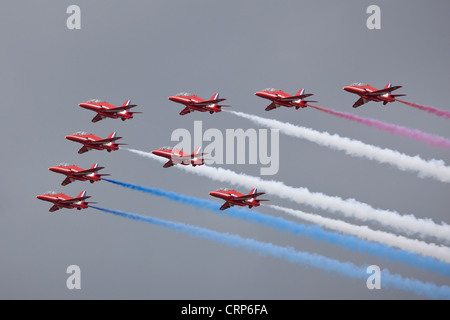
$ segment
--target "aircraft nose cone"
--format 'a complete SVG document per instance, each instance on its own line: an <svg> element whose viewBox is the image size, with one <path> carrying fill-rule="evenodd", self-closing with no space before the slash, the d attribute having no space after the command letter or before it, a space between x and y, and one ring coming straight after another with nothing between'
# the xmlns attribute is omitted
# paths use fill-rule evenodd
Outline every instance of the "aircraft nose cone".
<svg viewBox="0 0 450 320"><path fill-rule="evenodd" d="M344 90L346 91L350 91L350 86L344 86L343 89Z"/></svg>

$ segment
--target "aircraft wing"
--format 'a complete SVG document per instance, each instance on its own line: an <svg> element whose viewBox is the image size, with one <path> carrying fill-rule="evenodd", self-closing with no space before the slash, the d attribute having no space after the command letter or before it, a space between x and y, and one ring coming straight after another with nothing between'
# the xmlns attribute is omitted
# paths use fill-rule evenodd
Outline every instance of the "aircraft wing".
<svg viewBox="0 0 450 320"><path fill-rule="evenodd" d="M90 121L94 122L94 123L99 121L103 119L104 117L102 115L98 114Z"/></svg>
<svg viewBox="0 0 450 320"><path fill-rule="evenodd" d="M86 199L91 198L91 196L86 196L82 197L74 198L71 199L59 201L58 203L63 204L71 204L76 202L85 200Z"/></svg>
<svg viewBox="0 0 450 320"><path fill-rule="evenodd" d="M89 144L93 144L94 145L98 144L102 144L110 142L113 142L117 140L122 139L122 137L113 137L115 138L110 138L93 141L90 141Z"/></svg>
<svg viewBox="0 0 450 320"><path fill-rule="evenodd" d="M180 113L180 115L185 115L191 112L191 109L188 107L184 108Z"/></svg>
<svg viewBox="0 0 450 320"><path fill-rule="evenodd" d="M273 101L270 105L265 108L266 111L268 111L272 110L276 108L276 105Z"/></svg>
<svg viewBox="0 0 450 320"><path fill-rule="evenodd" d="M192 105L199 106L206 106L212 104L216 104L220 102L227 100L222 98L221 99L209 100L200 102L192 103Z"/></svg>
<svg viewBox="0 0 450 320"><path fill-rule="evenodd" d="M107 109L102 109L101 111L105 113L114 113L130 109L137 106L138 105L126 105L128 106L123 106Z"/></svg>
<svg viewBox="0 0 450 320"><path fill-rule="evenodd" d="M172 159L178 161L184 161L189 160L200 157L200 158L209 153L200 153L198 154L190 154L182 156L178 156L173 154L171 156Z"/></svg>
<svg viewBox="0 0 450 320"><path fill-rule="evenodd" d="M305 95L300 95L292 96L284 98L278 99L278 101L287 102L294 101L296 100L305 98L314 95L312 94L303 94Z"/></svg>
<svg viewBox="0 0 450 320"><path fill-rule="evenodd" d="M68 177L61 183L63 186L70 184L70 183L74 180Z"/></svg>
<svg viewBox="0 0 450 320"><path fill-rule="evenodd" d="M98 168L94 168L81 171L74 173L71 174L74 176L82 176L87 174L96 172L104 168L105 167L96 167Z"/></svg>
<svg viewBox="0 0 450 320"><path fill-rule="evenodd" d="M367 96L377 96L392 92L393 91L398 89L402 87L403 86L394 86L390 88L387 88L375 91L376 92L366 93Z"/></svg>
<svg viewBox="0 0 450 320"><path fill-rule="evenodd" d="M231 206L232 205L228 202L225 202L220 208L220 210L224 210L230 208Z"/></svg>
<svg viewBox="0 0 450 320"><path fill-rule="evenodd" d="M173 166L175 165L173 161L172 163L172 160L170 160L163 165L164 168L168 168Z"/></svg>
<svg viewBox="0 0 450 320"><path fill-rule="evenodd" d="M361 97L361 98L356 101L353 105L353 108L356 108L366 103L367 102L366 99L365 99Z"/></svg>
<svg viewBox="0 0 450 320"><path fill-rule="evenodd" d="M80 154L82 154L89 151L91 149L85 146L84 146L80 148L78 152Z"/></svg>
<svg viewBox="0 0 450 320"><path fill-rule="evenodd" d="M49 210L50 212L54 212L60 209L60 207L59 206L55 204L55 205L52 206Z"/></svg>
<svg viewBox="0 0 450 320"><path fill-rule="evenodd" d="M247 200L252 198L256 198L258 196L265 194L264 192L260 192L258 193L250 194L237 197L233 198L233 200L237 200L238 201L243 200Z"/></svg>

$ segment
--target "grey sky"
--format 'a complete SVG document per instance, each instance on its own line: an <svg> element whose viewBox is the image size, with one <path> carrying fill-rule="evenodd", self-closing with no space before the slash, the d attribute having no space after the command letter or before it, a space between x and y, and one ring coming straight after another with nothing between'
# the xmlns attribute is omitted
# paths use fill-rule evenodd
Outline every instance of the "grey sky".
<svg viewBox="0 0 450 320"><path fill-rule="evenodd" d="M343 86L356 82L365 82L380 89L390 82L404 87L398 91L407 95L406 100L449 110L447 96L449 84L449 1L433 1L432 5L416 1L191 1L9 1L1 6L0 33L2 40L0 90L4 106L0 129L3 137L0 230L0 299L402 299L421 299L425 297L393 289L368 290L364 282L266 257L89 209L81 211L63 210L49 214L50 204L34 199L36 195L52 189L74 196L84 189L99 206L177 221L252 238L357 264L376 264L395 273L442 285L450 285L450 279L398 263L389 263L370 255L359 254L331 245L282 233L268 228L189 207L103 182L92 184L77 181L63 188L60 184L64 177L48 171L48 167L65 161L87 168L97 161L113 179L159 188L214 201L207 192L219 187L232 187L201 177L187 174L175 168L163 169L161 164L121 150L110 153L94 151L77 155L78 145L63 138L82 129L102 137L116 131L130 147L147 151L172 143L169 136L177 128L193 129L193 120L203 120L203 129L259 128L248 121L226 113L178 115L182 107L168 100L168 96L186 90L206 99L217 91L236 110L333 133L427 159L441 159L450 164L449 151L353 123L311 109L293 110L284 108L266 112L267 101L255 96L254 92L273 86L292 94L304 87L323 106L450 137L449 121L398 103L384 105L371 102L356 110L351 107L358 97L342 90ZM265 177L333 196L356 199L376 207L449 223L449 185L386 165L348 155L309 142L280 135L280 170L275 176ZM93 113L78 107L78 103L99 97L117 105L128 99L139 105L135 110L145 112L126 122L108 119L92 124ZM82 274L82 290L66 289L66 267L72 264L80 265ZM81 7L81 30L67 30L66 7L75 3ZM381 30L368 30L366 8L373 3L381 7ZM270 203L336 218L340 217L268 195ZM259 165L224 165L229 169L254 175L259 174ZM260 206L257 211L267 214L281 214Z"/></svg>

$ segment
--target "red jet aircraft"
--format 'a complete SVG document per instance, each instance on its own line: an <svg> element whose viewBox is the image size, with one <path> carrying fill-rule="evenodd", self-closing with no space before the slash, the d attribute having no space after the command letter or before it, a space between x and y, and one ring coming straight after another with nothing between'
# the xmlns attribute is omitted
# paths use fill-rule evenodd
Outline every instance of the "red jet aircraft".
<svg viewBox="0 0 450 320"><path fill-rule="evenodd" d="M250 208L255 207L260 205L260 201L268 201L270 200L256 199L256 197L266 193L260 192L258 193L256 188L252 189L248 195L242 194L234 190L229 190L224 188L214 191L210 192L209 194L215 197L220 198L226 201L220 208L220 210L224 210L229 208L234 205L243 206L247 206Z"/></svg>
<svg viewBox="0 0 450 320"><path fill-rule="evenodd" d="M119 145L127 145L120 143L115 143L113 142L123 137L116 137L116 132L112 132L106 139L102 139L92 134L84 132L78 132L71 135L67 135L66 139L77 142L83 144L83 147L77 152L80 154L84 153L92 149L101 150L106 150L109 152L119 149Z"/></svg>
<svg viewBox="0 0 450 320"><path fill-rule="evenodd" d="M83 108L97 112L97 114L91 121L95 123L107 117L115 119L120 118L123 122L127 119L133 119L133 114L138 113L143 113L141 112L131 112L127 110L137 106L130 104L131 100L127 100L121 107L117 107L107 102L96 99L91 99L86 102L78 104Z"/></svg>
<svg viewBox="0 0 450 320"><path fill-rule="evenodd" d="M392 95L391 92L398 89L403 86L393 86L389 82L383 89L379 90L368 85L364 83L355 83L346 87L342 88L346 91L359 95L361 97L353 104L353 108L356 108L370 101L380 102L382 101L384 106L389 102L394 102L396 97L405 96L404 94Z"/></svg>
<svg viewBox="0 0 450 320"><path fill-rule="evenodd" d="M178 149L174 149L171 147L163 147L152 151L153 154L169 159L169 161L165 163L163 167L166 168L173 166L177 164L189 165L190 164L195 167L195 166L204 164L204 160L203 156L207 153L201 153L201 147L198 147L192 154L186 153Z"/></svg>
<svg viewBox="0 0 450 320"><path fill-rule="evenodd" d="M64 186L76 180L83 181L90 181L92 184L96 181L100 181L102 176L109 176L109 174L98 174L97 172L105 167L99 167L96 162L91 168L86 170L73 165L63 163L56 166L50 167L49 170L58 173L63 174L67 176L61 184Z"/></svg>
<svg viewBox="0 0 450 320"><path fill-rule="evenodd" d="M213 95L210 100L205 100L193 94L181 92L176 95L169 97L169 100L179 103L184 104L185 108L180 112L180 115L184 115L194 111L206 112L210 112L210 114L217 112L221 112L221 107L232 107L227 105L219 105L218 103L223 101L227 99L219 99L219 92Z"/></svg>
<svg viewBox="0 0 450 320"><path fill-rule="evenodd" d="M38 199L54 203L54 205L48 211L53 212L63 208L71 209L75 208L79 210L87 208L89 203L96 203L83 201L91 197L86 195L86 191L82 191L75 199L71 197L62 193L58 193L53 191L43 194L35 196Z"/></svg>
<svg viewBox="0 0 450 320"><path fill-rule="evenodd" d="M314 94L305 94L305 89L302 89L297 92L296 95L292 96L280 90L272 88L267 88L263 90L256 92L255 95L273 101L269 106L267 106L265 110L268 111L272 110L281 106L290 107L288 108L294 107L298 110L299 108L303 108L307 107L309 102L318 102L316 101L307 101L303 99L313 95Z"/></svg>

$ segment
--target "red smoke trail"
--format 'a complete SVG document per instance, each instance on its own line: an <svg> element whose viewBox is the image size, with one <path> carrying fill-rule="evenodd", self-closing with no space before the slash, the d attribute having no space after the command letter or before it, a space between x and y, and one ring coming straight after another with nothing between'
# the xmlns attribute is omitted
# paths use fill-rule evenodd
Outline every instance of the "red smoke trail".
<svg viewBox="0 0 450 320"><path fill-rule="evenodd" d="M336 111L336 110L321 107L309 105L311 107L321 111L354 121L365 124L369 126L374 127L380 130L384 130L390 132L390 133L412 138L419 141L423 141L431 145L436 146L447 149L450 148L450 140L437 136L426 133L421 131L383 122L373 119L365 118L353 115L348 113Z"/></svg>
<svg viewBox="0 0 450 320"><path fill-rule="evenodd" d="M417 108L421 110L427 111L427 112L435 114L439 116L442 116L446 118L450 118L450 111L440 110L436 108L430 106L426 106L397 99L395 100L398 101L407 105Z"/></svg>

